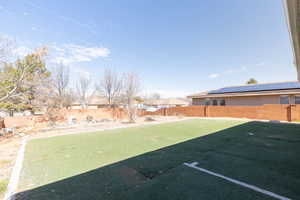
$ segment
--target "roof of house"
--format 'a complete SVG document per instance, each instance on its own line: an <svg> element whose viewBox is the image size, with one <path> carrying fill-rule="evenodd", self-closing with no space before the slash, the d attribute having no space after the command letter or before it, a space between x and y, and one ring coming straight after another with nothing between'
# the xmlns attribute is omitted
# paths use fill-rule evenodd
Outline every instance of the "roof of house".
<svg viewBox="0 0 300 200"><path fill-rule="evenodd" d="M108 102L107 98L99 96L92 96L91 98L90 96L89 103L90 104L100 104L101 105L108 104Z"/></svg>
<svg viewBox="0 0 300 200"><path fill-rule="evenodd" d="M208 94L214 94L229 93L244 92L263 91L277 90L296 89L300 89L300 83L296 81L294 82L288 82L272 83L254 84L250 84L238 86L225 87L220 89L214 90L209 91Z"/></svg>
<svg viewBox="0 0 300 200"><path fill-rule="evenodd" d="M108 102L106 98L105 97L97 96L91 96L88 100L88 104L91 105L104 105L108 104ZM78 105L82 104L78 101L76 101L71 104L73 105Z"/></svg>
<svg viewBox="0 0 300 200"><path fill-rule="evenodd" d="M187 100L185 100L177 98L170 98L166 99L149 99L144 102L145 105L153 105L157 106L162 105L189 105L189 101Z"/></svg>
<svg viewBox="0 0 300 200"><path fill-rule="evenodd" d="M290 37L294 56L294 62L298 71L298 79L300 82L300 2L297 0L284 0L285 13Z"/></svg>
<svg viewBox="0 0 300 200"><path fill-rule="evenodd" d="M287 94L300 93L300 83L296 81L292 81L294 82L282 82L272 83L252 84L226 87L201 93L195 94L188 96L189 98L198 97L214 97L218 96L222 97L229 96L243 96L264 95L270 95L283 94Z"/></svg>

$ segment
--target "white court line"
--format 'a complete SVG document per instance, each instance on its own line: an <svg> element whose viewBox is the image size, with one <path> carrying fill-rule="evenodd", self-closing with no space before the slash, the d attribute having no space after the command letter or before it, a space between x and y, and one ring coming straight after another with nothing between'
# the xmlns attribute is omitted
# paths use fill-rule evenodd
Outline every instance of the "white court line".
<svg viewBox="0 0 300 200"><path fill-rule="evenodd" d="M17 188L19 180L23 162L24 158L25 148L27 141L27 137L28 136L24 137L22 141L21 146L18 152L16 161L13 169L12 174L10 178L8 186L7 191L4 197L4 200L14 200L14 194Z"/></svg>
<svg viewBox="0 0 300 200"><path fill-rule="evenodd" d="M196 166L198 163L199 162L195 162L191 163L185 163L183 164L189 167L198 170L214 176L224 179L228 181L244 187L248 188L257 192L259 192L269 196L273 197L277 199L284 200L292 200L289 198L278 195L274 193L260 188L256 186L245 183L228 177L222 175Z"/></svg>

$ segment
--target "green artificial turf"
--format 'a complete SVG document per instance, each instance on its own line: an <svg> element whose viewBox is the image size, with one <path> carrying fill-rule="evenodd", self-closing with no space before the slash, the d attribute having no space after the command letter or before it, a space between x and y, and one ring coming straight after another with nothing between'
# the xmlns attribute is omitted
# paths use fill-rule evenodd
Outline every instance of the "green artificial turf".
<svg viewBox="0 0 300 200"><path fill-rule="evenodd" d="M187 199L273 199L261 194L238 186L216 177L196 171L183 165L184 162L199 162L199 166L271 191L295 199L300 198L300 163L299 159L300 151L300 126L287 124L220 120L204 120L196 119L192 120L165 124L113 130L94 133L87 133L32 140L27 145L24 164L19 189L25 191L18 195L20 199L69 199Z"/></svg>

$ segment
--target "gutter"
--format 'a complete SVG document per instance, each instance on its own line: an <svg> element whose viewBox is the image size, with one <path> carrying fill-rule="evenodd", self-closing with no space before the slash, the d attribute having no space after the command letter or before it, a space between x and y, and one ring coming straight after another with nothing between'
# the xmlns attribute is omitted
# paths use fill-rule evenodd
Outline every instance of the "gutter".
<svg viewBox="0 0 300 200"><path fill-rule="evenodd" d="M299 38L299 34L300 28L298 23L297 22L299 21L299 17L298 17L300 12L299 5L299 1L297 0L283 0L283 4L285 17L290 39L292 49L294 58L294 65L296 66L298 79L300 82L300 57Z"/></svg>
<svg viewBox="0 0 300 200"><path fill-rule="evenodd" d="M226 97L236 97L253 96L264 96L281 95L300 95L300 90L296 90L298 91L290 91L278 92L260 93L233 93L215 94L210 94L199 96L188 96L188 98L209 98Z"/></svg>

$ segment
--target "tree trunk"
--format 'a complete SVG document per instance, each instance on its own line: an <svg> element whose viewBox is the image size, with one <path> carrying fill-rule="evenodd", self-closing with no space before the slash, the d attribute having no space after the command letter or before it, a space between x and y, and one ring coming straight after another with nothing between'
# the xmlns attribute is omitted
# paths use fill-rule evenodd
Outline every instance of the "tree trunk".
<svg viewBox="0 0 300 200"><path fill-rule="evenodd" d="M6 128L5 125L4 118L0 117L0 130L4 128Z"/></svg>
<svg viewBox="0 0 300 200"><path fill-rule="evenodd" d="M128 115L129 121L130 123L134 123L135 121L135 108L133 102L132 98L131 100L130 98L128 101Z"/></svg>

